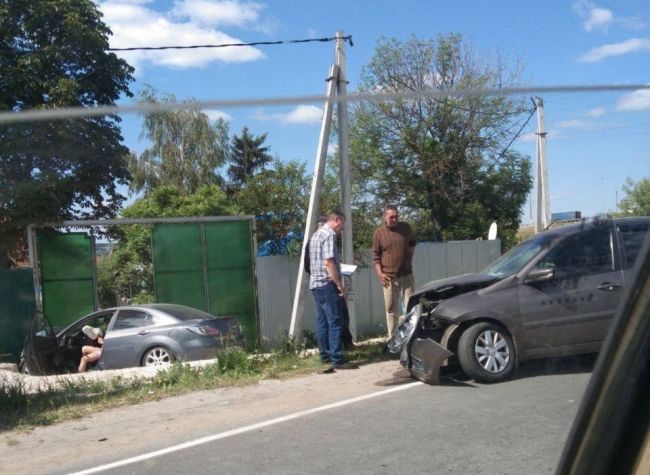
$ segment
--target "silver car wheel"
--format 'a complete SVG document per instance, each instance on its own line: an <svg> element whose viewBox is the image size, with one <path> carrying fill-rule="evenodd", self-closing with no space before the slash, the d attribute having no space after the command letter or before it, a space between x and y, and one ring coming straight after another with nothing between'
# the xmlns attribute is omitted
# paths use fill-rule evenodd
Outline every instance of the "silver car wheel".
<svg viewBox="0 0 650 475"><path fill-rule="evenodd" d="M164 347L155 347L147 351L143 359L143 366L159 366L169 364L173 361L173 357L170 351Z"/></svg>
<svg viewBox="0 0 650 475"><path fill-rule="evenodd" d="M477 336L474 348L475 353L478 363L487 371L491 373L499 373L505 370L510 360L510 351L507 342L502 334L489 328Z"/></svg>

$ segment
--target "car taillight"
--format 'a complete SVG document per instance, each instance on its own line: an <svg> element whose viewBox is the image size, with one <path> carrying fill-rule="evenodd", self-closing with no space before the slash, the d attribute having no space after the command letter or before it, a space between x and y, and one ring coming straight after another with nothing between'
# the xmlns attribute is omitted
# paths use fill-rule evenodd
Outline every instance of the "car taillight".
<svg viewBox="0 0 650 475"><path fill-rule="evenodd" d="M197 334L202 335L212 336L216 336L220 335L220 333L218 329L214 327L208 326L199 326L195 327L188 327L187 329Z"/></svg>

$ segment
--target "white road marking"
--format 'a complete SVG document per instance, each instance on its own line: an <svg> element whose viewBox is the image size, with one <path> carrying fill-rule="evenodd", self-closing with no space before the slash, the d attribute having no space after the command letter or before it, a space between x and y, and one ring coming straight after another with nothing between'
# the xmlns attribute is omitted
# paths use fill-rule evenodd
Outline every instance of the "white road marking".
<svg viewBox="0 0 650 475"><path fill-rule="evenodd" d="M415 382L390 388L376 392L326 405L298 412L266 421L258 423L200 438L190 441L119 461L76 472L69 473L69 475L80 475L93 474L139 462L186 449L259 429L313 414L348 405L411 388L418 385L424 384L420 382Z"/></svg>

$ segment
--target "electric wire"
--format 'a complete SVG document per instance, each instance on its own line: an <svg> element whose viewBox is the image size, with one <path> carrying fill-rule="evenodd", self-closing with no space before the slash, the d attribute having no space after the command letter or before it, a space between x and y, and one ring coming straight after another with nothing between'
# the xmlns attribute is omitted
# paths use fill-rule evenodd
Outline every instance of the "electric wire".
<svg viewBox="0 0 650 475"><path fill-rule="evenodd" d="M498 163L515 140L519 137L521 133L527 125L537 110L537 106L530 111L530 114L526 120L511 140L497 157L492 161L492 165Z"/></svg>
<svg viewBox="0 0 650 475"><path fill-rule="evenodd" d="M0 112L0 123L12 123L34 121L122 114L185 110L197 110L215 108L234 108L245 107L290 105L312 103L330 103L368 101L382 102L403 99L490 96L506 96L540 94L553 94L571 92L601 92L650 90L650 84L602 84L600 85L580 85L536 86L501 88L465 89L438 91L404 91L384 93L370 93L366 92L341 95L331 98L318 94L298 96L242 99L189 101L180 103L140 103L123 106L114 105L91 107L78 107L5 112Z"/></svg>
<svg viewBox="0 0 650 475"><path fill-rule="evenodd" d="M238 43L208 44L193 45L181 46L177 45L169 46L143 47L108 48L107 51L146 51L169 50L199 49L210 48L241 47L245 47L288 44L308 43L313 42L330 42L338 39L342 39L348 42L353 47L352 35L339 37L329 37L302 39L290 40L266 41L261 41L245 43L244 42Z"/></svg>
<svg viewBox="0 0 650 475"><path fill-rule="evenodd" d="M602 2L598 0L592 0L594 4L598 4L605 7L625 13L631 16L646 22L650 21L650 20L642 15L634 13L616 6L610 5L604 2Z"/></svg>

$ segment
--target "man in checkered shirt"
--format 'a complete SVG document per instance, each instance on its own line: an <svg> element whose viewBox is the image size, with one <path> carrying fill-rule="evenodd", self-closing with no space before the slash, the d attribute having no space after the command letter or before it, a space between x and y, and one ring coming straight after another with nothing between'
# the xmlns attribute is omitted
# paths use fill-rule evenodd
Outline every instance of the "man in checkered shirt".
<svg viewBox="0 0 650 475"><path fill-rule="evenodd" d="M358 367L346 361L343 354L343 343L341 338L343 323L343 317L340 298L346 294L340 271L340 258L336 242L336 236L341 233L345 222L345 216L340 210L334 210L329 213L326 223L314 233L310 240L309 246L311 274L309 283L315 302L317 313L317 336L321 362L332 366L322 372L332 372L336 369L352 369Z"/></svg>

